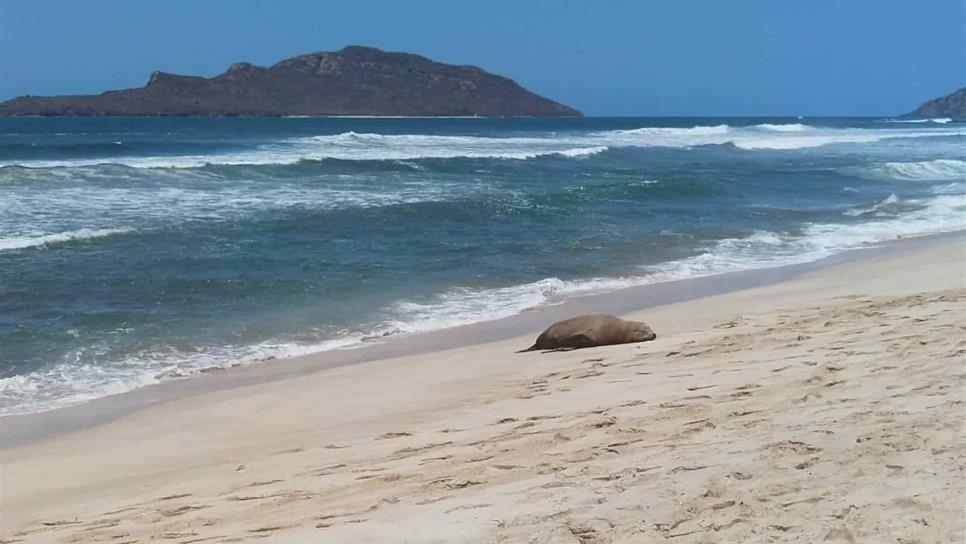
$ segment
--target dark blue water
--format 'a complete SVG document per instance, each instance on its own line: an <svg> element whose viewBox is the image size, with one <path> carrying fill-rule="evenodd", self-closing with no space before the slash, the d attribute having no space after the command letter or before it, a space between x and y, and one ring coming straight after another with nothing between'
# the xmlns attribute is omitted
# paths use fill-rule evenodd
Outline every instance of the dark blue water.
<svg viewBox="0 0 966 544"><path fill-rule="evenodd" d="M218 366L318 350L351 347L387 337L497 318L575 295L671 279L804 262L892 238L963 229L966 206L966 125L949 122L906 123L880 119L390 119L0 119L0 413L18 413L63 405Z"/></svg>

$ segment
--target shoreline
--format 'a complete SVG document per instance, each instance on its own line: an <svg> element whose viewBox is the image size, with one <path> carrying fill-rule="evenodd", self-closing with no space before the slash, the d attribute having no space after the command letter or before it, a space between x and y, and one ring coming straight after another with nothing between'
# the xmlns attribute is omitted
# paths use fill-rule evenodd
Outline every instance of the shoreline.
<svg viewBox="0 0 966 544"><path fill-rule="evenodd" d="M503 340L472 344L465 336L451 334L460 347L339 366L231 388L214 389L148 406L103 424L3 450L3 541L50 542L240 541L253 539L282 544L318 541L363 543L590 542L878 542L886 536L912 542L954 542L966 536L960 508L966 498L962 469L963 373L962 307L966 300L966 235L960 234L873 249L799 273L785 281L651 307L627 316L649 322L659 334L656 341L551 353L516 353L533 335L519 328ZM699 294L699 285L689 281L690 295ZM623 293L623 304L642 304Z"/></svg>
<svg viewBox="0 0 966 544"><path fill-rule="evenodd" d="M628 287L606 292L579 296L503 318L431 331L404 335L369 345L316 352L290 358L266 360L232 367L220 368L40 412L0 416L0 448L23 446L108 423L153 406L189 397L304 376L348 365L362 364L392 358L422 355L468 346L477 346L523 336L534 336L552 322L577 314L600 312L624 315L655 307L782 283L805 274L841 264L943 245L952 240L962 242L966 239L966 230L887 241L847 251L811 262L770 268L748 270Z"/></svg>

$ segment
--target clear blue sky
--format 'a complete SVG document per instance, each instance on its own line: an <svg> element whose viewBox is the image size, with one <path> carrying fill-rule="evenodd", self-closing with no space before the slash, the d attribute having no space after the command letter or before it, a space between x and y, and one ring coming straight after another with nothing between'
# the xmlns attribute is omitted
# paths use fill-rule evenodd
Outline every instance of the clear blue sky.
<svg viewBox="0 0 966 544"><path fill-rule="evenodd" d="M356 44L417 53L445 62L475 65L513 78L530 89L594 115L886 115L906 112L922 101L966 85L966 0L668 0L664 1L474 0L470 1L360 0L329 2L314 0L215 1L0 0L0 100L24 94L90 93L143 85L152 70L210 76L220 73L233 61L246 61L266 65L293 55Z"/></svg>

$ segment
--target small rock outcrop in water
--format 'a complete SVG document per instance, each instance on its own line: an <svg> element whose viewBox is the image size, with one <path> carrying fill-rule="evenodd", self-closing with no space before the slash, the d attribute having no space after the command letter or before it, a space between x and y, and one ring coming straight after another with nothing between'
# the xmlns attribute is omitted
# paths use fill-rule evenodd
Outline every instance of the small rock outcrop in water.
<svg viewBox="0 0 966 544"><path fill-rule="evenodd" d="M415 54L388 52L366 47L350 46L336 52L319 52L283 60L270 67L260 67L245 63L232 64L225 73L211 78L154 72L145 87L87 95L43 97L25 96L0 103L0 116L36 115L45 116L261 116L303 115L442 116L579 116L581 112L530 92L510 79L489 73L476 67L442 64Z"/></svg>
<svg viewBox="0 0 966 544"><path fill-rule="evenodd" d="M966 120L966 86L947 95L925 102L916 109L903 117L924 118L950 118L956 120Z"/></svg>

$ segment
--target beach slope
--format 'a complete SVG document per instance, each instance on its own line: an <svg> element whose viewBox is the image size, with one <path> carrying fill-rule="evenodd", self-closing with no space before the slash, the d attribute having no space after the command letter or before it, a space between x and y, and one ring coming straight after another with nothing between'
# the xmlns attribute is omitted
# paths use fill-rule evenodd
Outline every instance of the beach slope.
<svg viewBox="0 0 966 544"><path fill-rule="evenodd" d="M324 370L306 376L195 395L154 406L98 426L6 449L2 457L3 542L497 542L951 542L964 540L963 426L966 343L963 238L835 265L782 283L655 308L629 317L647 320L659 334L655 342L546 354L513 352L530 344L537 330L505 341Z"/></svg>

